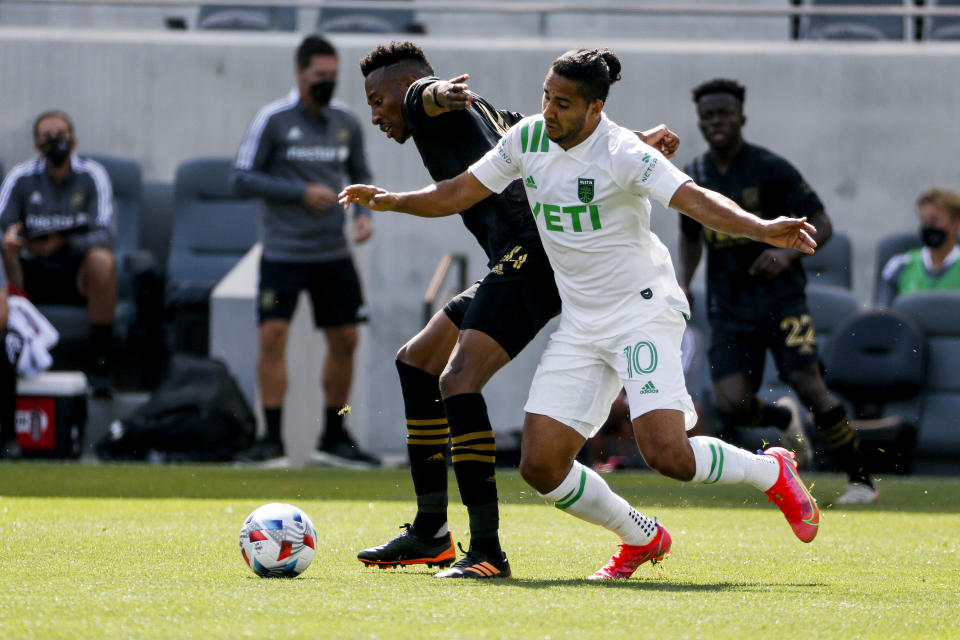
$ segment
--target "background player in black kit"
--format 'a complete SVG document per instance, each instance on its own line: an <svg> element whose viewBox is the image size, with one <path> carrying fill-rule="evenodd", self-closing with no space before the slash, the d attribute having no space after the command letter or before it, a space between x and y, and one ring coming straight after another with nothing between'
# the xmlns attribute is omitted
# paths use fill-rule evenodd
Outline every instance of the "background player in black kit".
<svg viewBox="0 0 960 640"><path fill-rule="evenodd" d="M490 377L519 353L560 309L559 294L519 180L501 194L494 194L460 214L468 230L477 238L489 260L489 275L454 298L398 351L396 361L404 399L408 432L407 445L418 509L414 522L403 533L383 545L361 551L357 559L369 565L390 566L416 564L448 566L456 556L447 522L447 442L461 495L470 516L471 543L465 558L436 576L455 578L510 577L510 566L499 544L494 435L481 390ZM440 82L420 47L410 42L393 42L373 50L360 62L373 121L387 136L401 143L412 137L432 178L439 181L458 175L497 144L504 132L523 115L497 109L467 89L467 75ZM647 141L672 154L679 140L663 126L649 132Z"/></svg>
<svg viewBox="0 0 960 640"><path fill-rule="evenodd" d="M756 396L762 379L766 349L771 349L780 376L813 413L815 425L828 444L836 461L846 469L851 483L836 504L874 502L878 495L864 467L856 436L841 402L827 390L822 375L815 335L805 296L806 278L800 258L802 254L794 250L773 248L751 240L727 236L705 228L688 216L681 216L679 283L690 298L689 286L701 256L702 242L707 244L707 304L711 333L709 359L717 408L724 426L775 426L795 436L788 444L797 449L798 458L809 460L813 452L808 442L798 439L802 432L797 404L789 396L769 405ZM724 194L752 213L767 219L780 215L805 216L818 231L814 237L821 248L832 236L832 226L820 200L790 163L769 151L743 140L745 88L732 80L714 79L692 89L701 131L710 149L684 169L698 184Z"/></svg>

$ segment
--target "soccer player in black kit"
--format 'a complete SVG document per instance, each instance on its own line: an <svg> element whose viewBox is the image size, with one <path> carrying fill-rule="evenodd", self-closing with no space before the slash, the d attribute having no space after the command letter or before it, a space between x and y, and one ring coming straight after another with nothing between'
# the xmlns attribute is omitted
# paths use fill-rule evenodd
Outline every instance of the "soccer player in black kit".
<svg viewBox="0 0 960 640"><path fill-rule="evenodd" d="M879 497L865 470L857 439L841 402L827 390L822 376L815 335L805 296L806 278L798 250L771 248L750 239L727 236L705 228L688 216L681 216L679 283L690 298L689 286L700 260L703 241L707 247L707 304L711 333L709 360L717 408L724 426L772 426L801 435L799 408L789 396L769 405L756 396L762 379L766 349L771 349L780 376L812 412L817 430L827 443L836 462L845 469L851 482L835 504L872 503ZM748 211L767 219L782 215L805 217L818 231L814 237L821 248L832 235L832 226L819 198L790 163L766 149L747 143L743 138L745 88L733 80L713 79L693 89L700 129L710 149L684 169L698 184L726 195ZM794 440L800 459L813 457L809 442Z"/></svg>
<svg viewBox="0 0 960 640"><path fill-rule="evenodd" d="M407 446L418 509L414 522L395 538L382 545L361 551L357 559L369 566L428 565L449 566L456 556L447 521L447 444L460 492L469 515L471 539L466 556L436 576L444 578L506 578L512 574L498 537L499 518L495 474L495 439L481 390L492 375L515 357L549 320L560 312L560 299L522 187L518 180L502 193L492 195L460 214L468 230L477 238L489 260L490 273L454 298L399 350L396 357L408 427ZM507 129L523 115L498 109L468 89L465 74L444 82L438 79L420 47L410 42L395 42L373 49L360 63L373 122L388 136L401 144L412 137L433 180L454 178L496 145ZM672 154L678 141L663 125L644 134L646 142Z"/></svg>

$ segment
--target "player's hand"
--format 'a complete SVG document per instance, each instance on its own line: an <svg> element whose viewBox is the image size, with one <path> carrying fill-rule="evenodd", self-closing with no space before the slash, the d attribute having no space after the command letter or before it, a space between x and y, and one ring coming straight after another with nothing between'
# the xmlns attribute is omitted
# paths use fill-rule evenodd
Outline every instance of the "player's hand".
<svg viewBox="0 0 960 640"><path fill-rule="evenodd" d="M789 266L789 264L800 256L798 252L792 249L770 248L762 252L753 263L748 271L751 276L757 276L767 279L773 279Z"/></svg>
<svg viewBox="0 0 960 640"><path fill-rule="evenodd" d="M808 222L806 217L796 218L782 216L772 220L763 220L763 235L761 240L776 247L796 250L806 254L813 254L817 246L816 242L810 234L816 233L816 229Z"/></svg>
<svg viewBox="0 0 960 640"><path fill-rule="evenodd" d="M25 245L25 241L21 234L23 226L21 222L17 222L8 226L4 234L3 243L3 251L4 255L16 255L22 248Z"/></svg>
<svg viewBox="0 0 960 640"><path fill-rule="evenodd" d="M357 244L362 244L370 238L373 232L373 226L371 218L369 215L355 215L353 218L353 241Z"/></svg>
<svg viewBox="0 0 960 640"><path fill-rule="evenodd" d="M44 237L25 241L29 252L35 256L40 257L47 257L58 251L66 245L66 239L61 233L54 233Z"/></svg>
<svg viewBox="0 0 960 640"><path fill-rule="evenodd" d="M436 106L445 110L464 110L471 107L473 100L473 95L469 90L467 82L469 78L469 74L462 74L448 80L435 83L436 93L433 93L433 87L427 90L436 98Z"/></svg>
<svg viewBox="0 0 960 640"><path fill-rule="evenodd" d="M663 153L666 158L670 158L674 157L679 147L680 140L678 135L672 131L665 124L661 124L653 128L642 132L635 132L640 139L646 144L655 148Z"/></svg>
<svg viewBox="0 0 960 640"><path fill-rule="evenodd" d="M352 204L358 204L372 210L381 211L390 211L396 206L397 198L395 194L373 185L357 185L348 186L341 191L338 197L339 202L345 209Z"/></svg>
<svg viewBox="0 0 960 640"><path fill-rule="evenodd" d="M337 201L337 195L333 190L326 186L318 183L308 183L303 198L303 202L307 207L316 211L324 211L335 204Z"/></svg>

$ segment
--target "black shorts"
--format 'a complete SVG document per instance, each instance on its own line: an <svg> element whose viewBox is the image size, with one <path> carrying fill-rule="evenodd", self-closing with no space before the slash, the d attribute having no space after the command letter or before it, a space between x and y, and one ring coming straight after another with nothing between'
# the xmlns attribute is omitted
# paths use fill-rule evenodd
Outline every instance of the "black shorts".
<svg viewBox="0 0 960 640"><path fill-rule="evenodd" d="M760 381L763 377L766 350L770 349L781 380L791 372L801 369L819 361L815 329L808 311L804 308L800 313L786 315L777 323L766 324L751 331L729 330L721 323L711 323L711 337L709 351L711 379L715 381L727 376L740 373L745 374L755 381Z"/></svg>
<svg viewBox="0 0 960 640"><path fill-rule="evenodd" d="M346 258L325 262L284 262L261 259L258 294L258 317L260 322L270 319L288 320L292 317L300 292L305 290L309 295L312 305L315 327L321 328L356 324L367 320L359 279L351 258Z"/></svg>
<svg viewBox="0 0 960 640"><path fill-rule="evenodd" d="M66 248L44 258L33 258L21 260L24 284L24 289L32 302L36 304L66 304L84 306L88 303L78 288L78 274L86 253Z"/></svg>
<svg viewBox="0 0 960 640"><path fill-rule="evenodd" d="M550 319L560 313L561 304L552 269L541 245L533 240L517 245L494 266L483 280L479 281L452 299L444 308L445 313L460 330L472 329L483 332L495 340L512 359L529 343Z"/></svg>

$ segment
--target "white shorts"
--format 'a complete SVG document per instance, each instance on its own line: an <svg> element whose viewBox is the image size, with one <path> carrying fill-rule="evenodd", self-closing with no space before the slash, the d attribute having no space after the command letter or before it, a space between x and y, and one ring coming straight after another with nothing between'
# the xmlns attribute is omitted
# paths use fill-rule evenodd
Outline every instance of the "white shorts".
<svg viewBox="0 0 960 640"><path fill-rule="evenodd" d="M696 424L697 416L692 399L686 389L681 358L681 343L686 323L682 313L671 308L628 333L614 338L585 343L583 338L560 329L551 336L534 376L525 408L525 412L545 415L571 427L588 439L596 433L607 419L611 405L622 387L626 389L630 407L630 420L656 409L675 409L683 412L687 430Z"/></svg>

